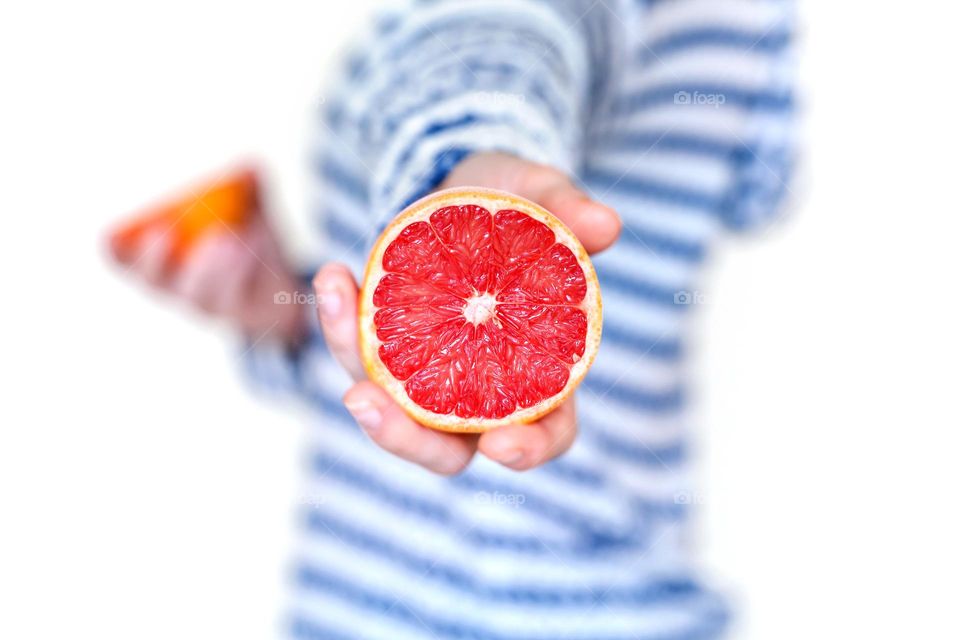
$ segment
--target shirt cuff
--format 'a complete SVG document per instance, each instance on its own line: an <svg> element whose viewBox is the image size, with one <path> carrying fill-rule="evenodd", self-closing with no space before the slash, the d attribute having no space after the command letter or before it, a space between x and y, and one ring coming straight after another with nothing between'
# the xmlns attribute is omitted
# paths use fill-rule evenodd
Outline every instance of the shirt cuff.
<svg viewBox="0 0 960 640"><path fill-rule="evenodd" d="M453 168L468 155L479 152L504 152L530 161L551 165L569 174L576 170L574 151L581 141L562 135L549 115L528 104L520 94L492 94L485 92L472 92L444 102L412 117L399 128L374 171L371 200L379 232L402 209L437 188Z"/></svg>

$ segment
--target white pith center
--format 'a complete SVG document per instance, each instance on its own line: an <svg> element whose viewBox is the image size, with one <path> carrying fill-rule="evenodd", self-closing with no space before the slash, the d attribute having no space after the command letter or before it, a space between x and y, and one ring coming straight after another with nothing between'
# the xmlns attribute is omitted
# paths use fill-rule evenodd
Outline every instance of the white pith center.
<svg viewBox="0 0 960 640"><path fill-rule="evenodd" d="M495 296L489 292L483 294L475 295L467 299L463 309L463 314L467 321L477 325L481 324L494 316L497 303Z"/></svg>

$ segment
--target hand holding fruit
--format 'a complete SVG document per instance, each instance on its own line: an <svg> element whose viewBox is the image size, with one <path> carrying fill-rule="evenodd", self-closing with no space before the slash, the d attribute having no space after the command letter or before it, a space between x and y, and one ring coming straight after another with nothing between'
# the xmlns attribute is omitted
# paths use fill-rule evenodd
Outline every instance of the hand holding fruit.
<svg viewBox="0 0 960 640"><path fill-rule="evenodd" d="M170 293L205 313L228 321L254 340L274 338L290 343L297 341L304 331L304 315L297 304L275 304L275 294L282 292L295 293L299 285L283 256L276 238L263 214L254 173L241 171L200 188L196 194L168 204L117 229L108 238L114 258L131 273L158 289Z"/></svg>
<svg viewBox="0 0 960 640"><path fill-rule="evenodd" d="M418 213L394 231L389 247L377 246L370 265L399 265L388 273L368 274L361 308L362 339L358 333L358 287L344 266L327 264L315 277L321 323L332 352L358 382L345 396L344 403L374 441L387 450L441 474L456 473L466 465L477 450L513 469L530 469L564 452L574 442L576 424L571 392L588 367L599 340L599 290L584 249L596 253L614 242L621 228L615 212L591 200L558 171L501 154L487 153L469 157L451 173L443 187L483 187L506 191L539 204L566 224L566 228L533 204L527 208L513 197L473 192L480 201L489 197L488 207L455 207L437 211L429 219L435 230L443 218L455 226L448 229L470 256L455 257L458 284L445 280L438 289L429 283L452 264L448 261L417 272L402 253L408 250L422 251L435 237ZM390 296L433 300L418 320L425 326L440 321L439 329L408 341L386 322L411 321L403 302L385 303ZM460 360L437 364L433 380L425 362L450 348L421 353L437 340L453 340ZM504 377L544 386L520 391L507 380L503 397L488 390ZM370 354L371 330L381 337L391 332L401 338ZM446 433L419 425L410 415L442 429L486 431L481 435ZM473 385L478 397L452 398L451 386ZM505 277L524 285L512 293L495 279ZM489 270L473 250L498 257ZM439 250L429 249L411 261L428 261ZM378 382L390 389L390 394L366 378L363 363ZM485 370L481 351L470 352L472 343L491 358ZM538 397L509 397L516 393L541 392ZM379 290L381 302L372 302L373 286ZM539 279L517 276L539 271ZM450 288L465 290L450 296ZM376 306L379 321L371 320ZM384 363L397 378L385 373ZM451 402L459 402L454 416Z"/></svg>

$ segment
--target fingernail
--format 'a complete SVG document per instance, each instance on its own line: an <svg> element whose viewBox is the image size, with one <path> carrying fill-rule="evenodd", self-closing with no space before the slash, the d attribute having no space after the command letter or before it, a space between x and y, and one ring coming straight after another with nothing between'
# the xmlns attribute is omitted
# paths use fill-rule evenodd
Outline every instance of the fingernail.
<svg viewBox="0 0 960 640"><path fill-rule="evenodd" d="M382 416L380 412L372 403L362 401L345 405L347 409L358 423L367 431L370 432L377 430L381 425L382 421Z"/></svg>
<svg viewBox="0 0 960 640"><path fill-rule="evenodd" d="M339 315L342 305L342 299L340 293L334 290L319 292L319 298L318 302L321 315L327 318L333 318Z"/></svg>
<svg viewBox="0 0 960 640"><path fill-rule="evenodd" d="M497 462L507 466L512 466L521 462L524 457L524 452L519 449L509 449L496 457Z"/></svg>

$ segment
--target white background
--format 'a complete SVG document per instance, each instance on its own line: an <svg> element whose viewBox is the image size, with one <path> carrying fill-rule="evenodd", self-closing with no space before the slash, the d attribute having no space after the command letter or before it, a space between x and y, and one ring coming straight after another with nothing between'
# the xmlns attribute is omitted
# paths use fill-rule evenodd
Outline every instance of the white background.
<svg viewBox="0 0 960 640"><path fill-rule="evenodd" d="M2 188L2 399L0 413L0 637L265 638L276 628L296 484L297 445L302 418L252 399L236 375L236 349L222 332L132 286L104 261L100 236L109 224L154 198L238 157L260 158L271 168L272 199L290 236L303 236L309 122L338 49L375 2L351 0L348 13L342 3L244 8L234 3L178 2L147 10L121 2L65 3L0 10L0 184ZM734 637L751 639L831 637L958 637L956 614L958 445L958 251L956 62L960 54L949 3L809 3L804 6L803 79L807 100L805 169L790 220L757 237L727 241L717 251L703 285L694 364L701 429L699 529L704 561L743 605Z"/></svg>

